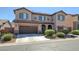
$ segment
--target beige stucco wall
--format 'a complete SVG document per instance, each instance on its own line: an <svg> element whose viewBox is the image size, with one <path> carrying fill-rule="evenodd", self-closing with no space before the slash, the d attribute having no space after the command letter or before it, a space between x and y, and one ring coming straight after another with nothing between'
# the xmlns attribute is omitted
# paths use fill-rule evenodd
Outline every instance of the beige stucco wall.
<svg viewBox="0 0 79 59"><path fill-rule="evenodd" d="M29 18L26 20L31 20L40 21L39 18L39 16L45 16L46 18L45 22L46 21L51 22L52 21L52 17L48 15L40 14L36 14L24 9L22 9L15 12L15 20L23 20L19 18L19 13L25 13L29 14ZM34 19L35 16L37 19ZM48 19L49 19L49 20L48 21Z"/></svg>
<svg viewBox="0 0 79 59"><path fill-rule="evenodd" d="M37 24L33 23L35 24L31 23L17 23L14 30L15 33L19 33L19 26L36 26L38 29L37 28L38 32L38 33L42 33L42 24ZM52 25L50 24L43 24L47 27L45 28L48 29L48 25ZM52 27L53 29L53 26Z"/></svg>
<svg viewBox="0 0 79 59"><path fill-rule="evenodd" d="M78 21L78 15L74 15L76 16L73 16L74 21Z"/></svg>
<svg viewBox="0 0 79 59"><path fill-rule="evenodd" d="M40 23L38 26L38 33L42 33L42 27Z"/></svg>
<svg viewBox="0 0 79 59"><path fill-rule="evenodd" d="M19 13L25 13L29 14L29 18L26 20L31 20L31 17L32 13L31 12L24 9L22 9L15 12L15 19L18 20L23 20L19 18Z"/></svg>
<svg viewBox="0 0 79 59"><path fill-rule="evenodd" d="M27 23L18 23L19 26L38 26L39 24Z"/></svg>
<svg viewBox="0 0 79 59"><path fill-rule="evenodd" d="M62 13L64 12L60 12L52 16L53 17L56 28L56 30L58 26L71 27L73 30L73 23L75 19L72 15L66 14ZM64 21L62 21L58 20L58 15L64 15L65 17Z"/></svg>
<svg viewBox="0 0 79 59"><path fill-rule="evenodd" d="M17 25L15 26L18 26L14 28L16 28L15 31L17 33L19 33L19 26L34 26L38 27L37 31L38 29L38 33L42 31L41 28L41 24L37 24L27 23L17 23Z"/></svg>
<svg viewBox="0 0 79 59"><path fill-rule="evenodd" d="M40 21L39 18L39 16L45 16L46 17L45 22L51 22L52 21L52 17L47 15L43 15L37 14L32 14L32 20L39 21ZM36 19L33 18L37 17L36 18ZM48 21L48 19L49 19L49 20Z"/></svg>
<svg viewBox="0 0 79 59"><path fill-rule="evenodd" d="M19 27L18 23L15 23L14 32L15 33L19 33Z"/></svg>
<svg viewBox="0 0 79 59"><path fill-rule="evenodd" d="M46 20L43 22L54 22L54 27L52 24L52 28L53 26L56 30L58 26L71 27L73 30L73 23L74 21L78 21L78 17L77 16L73 16L69 14L65 14L64 12L59 12L53 15L48 15L36 13L36 14L24 9L22 9L15 12L15 19L18 20L22 20L20 19L19 18L19 13L25 13L29 14L29 19L26 20L40 21L39 18L39 16L46 16ZM38 30L41 31L41 30L40 27L41 29L41 24L39 25L40 24L35 24L31 23L33 24L29 23L22 23L18 24L19 27L19 25L23 26L38 26ZM58 14L63 15L65 16L65 20L63 21L58 20L58 15L60 15ZM50 24L46 25L46 29L47 27L47 26ZM36 17L36 19L33 18ZM49 20L48 21L48 19L49 19Z"/></svg>
<svg viewBox="0 0 79 59"><path fill-rule="evenodd" d="M38 16L40 15L32 14L32 20L36 21L40 21L39 20ZM33 18L37 17L36 18L36 19Z"/></svg>

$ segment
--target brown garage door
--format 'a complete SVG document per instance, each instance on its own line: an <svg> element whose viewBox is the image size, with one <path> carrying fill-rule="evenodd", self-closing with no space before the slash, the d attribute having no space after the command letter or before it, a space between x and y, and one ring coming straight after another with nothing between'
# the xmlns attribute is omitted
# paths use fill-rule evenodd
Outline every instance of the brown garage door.
<svg viewBox="0 0 79 59"><path fill-rule="evenodd" d="M37 33L37 30L38 28L34 26L20 26L19 29L19 33L22 34L26 34Z"/></svg>

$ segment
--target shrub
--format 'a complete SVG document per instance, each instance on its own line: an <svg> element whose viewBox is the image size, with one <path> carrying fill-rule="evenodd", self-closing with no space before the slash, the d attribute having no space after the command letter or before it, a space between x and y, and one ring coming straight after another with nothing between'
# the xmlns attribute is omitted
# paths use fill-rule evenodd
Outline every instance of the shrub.
<svg viewBox="0 0 79 59"><path fill-rule="evenodd" d="M59 32L55 34L58 36L56 37L63 38L64 38L65 34L63 32Z"/></svg>
<svg viewBox="0 0 79 59"><path fill-rule="evenodd" d="M4 34L1 38L2 41L9 41L13 38L13 34Z"/></svg>
<svg viewBox="0 0 79 59"><path fill-rule="evenodd" d="M49 39L53 39L56 38L56 34L55 34L51 36L46 36L45 34L45 37Z"/></svg>
<svg viewBox="0 0 79 59"><path fill-rule="evenodd" d="M55 34L51 36L53 37L51 38L56 38L56 34Z"/></svg>
<svg viewBox="0 0 79 59"><path fill-rule="evenodd" d="M55 31L51 29L49 29L45 31L45 35L47 36L51 36L56 33L55 32Z"/></svg>
<svg viewBox="0 0 79 59"><path fill-rule="evenodd" d="M62 32L65 34L68 34L70 31L68 29L64 29Z"/></svg>
<svg viewBox="0 0 79 59"><path fill-rule="evenodd" d="M75 30L71 31L71 33L75 35L79 35L79 30Z"/></svg>

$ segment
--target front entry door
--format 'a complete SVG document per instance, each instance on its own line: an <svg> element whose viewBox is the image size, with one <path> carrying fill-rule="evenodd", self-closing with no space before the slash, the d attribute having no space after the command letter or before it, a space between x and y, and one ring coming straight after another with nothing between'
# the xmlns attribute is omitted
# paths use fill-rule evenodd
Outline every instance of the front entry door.
<svg viewBox="0 0 79 59"><path fill-rule="evenodd" d="M46 26L44 25L42 25L42 33L44 33L46 29Z"/></svg>

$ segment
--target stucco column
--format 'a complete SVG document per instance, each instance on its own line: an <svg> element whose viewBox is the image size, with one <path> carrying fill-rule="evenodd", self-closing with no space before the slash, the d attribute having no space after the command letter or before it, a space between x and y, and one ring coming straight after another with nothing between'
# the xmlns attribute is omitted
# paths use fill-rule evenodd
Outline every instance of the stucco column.
<svg viewBox="0 0 79 59"><path fill-rule="evenodd" d="M55 28L56 32L58 29L57 25L58 23L57 24L58 16L56 13L55 20L56 18L55 23Z"/></svg>
<svg viewBox="0 0 79 59"><path fill-rule="evenodd" d="M19 27L17 23L15 26L14 32L15 34L19 34Z"/></svg>
<svg viewBox="0 0 79 59"><path fill-rule="evenodd" d="M54 25L51 25L53 30L55 30Z"/></svg>
<svg viewBox="0 0 79 59"><path fill-rule="evenodd" d="M38 33L42 33L42 25L40 25L42 24L38 25Z"/></svg>
<svg viewBox="0 0 79 59"><path fill-rule="evenodd" d="M48 24L44 25L46 26L46 31L48 28Z"/></svg>

